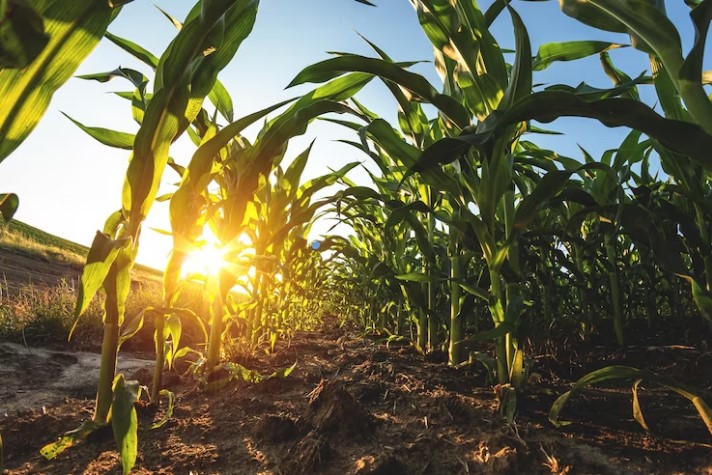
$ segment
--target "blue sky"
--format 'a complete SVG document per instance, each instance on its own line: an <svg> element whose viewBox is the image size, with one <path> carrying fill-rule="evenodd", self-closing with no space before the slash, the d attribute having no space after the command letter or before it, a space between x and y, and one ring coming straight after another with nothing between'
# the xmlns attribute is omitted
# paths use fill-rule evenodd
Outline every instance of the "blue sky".
<svg viewBox="0 0 712 475"><path fill-rule="evenodd" d="M128 103L110 92L129 90L129 83L116 80L103 84L73 78L58 92L40 124L22 146L0 165L0 192L18 192L21 202L16 218L54 234L88 245L108 215L117 209L129 152L111 149L94 141L61 115L60 110L85 124L136 132ZM283 89L304 66L328 58L327 50L373 55L356 31L373 41L397 60L432 60L432 51L408 0L375 0L379 7L371 8L349 0L262 0L255 29L220 77L234 99L237 118L308 90L310 85L288 90ZM561 13L557 2L513 2L527 26L534 53L542 43L580 39L601 39L626 43L626 36L604 33L582 25ZM149 1L137 0L127 5L108 31L135 41L159 56L175 34L175 29ZM553 148L560 153L580 158L576 144L581 144L596 157L607 148L614 148L628 132L624 129L608 129L592 121L567 119L548 126L568 133L565 137L531 136L540 146ZM317 141L306 174L312 177L364 157L352 148L334 141L340 138L352 138L348 131L320 122L306 135L290 145L291 156L304 148L315 137ZM535 76L535 83L578 85L581 80L598 87L610 86L595 57L573 63L560 63ZM146 68L106 40L102 42L76 73L81 74L112 70L119 66L138 68L150 76ZM161 268L171 245L169 239L145 228L138 261ZM386 89L375 81L357 96L364 104L394 124L396 108ZM628 47L611 53L616 65L633 77L648 68L646 55ZM680 28L685 50L689 49L694 34L683 1L667 2L671 19ZM493 26L493 33L503 48L512 48L513 38L510 17L503 13ZM160 0L155 4L182 20L194 2L190 0ZM167 204L155 204L146 226L167 229ZM178 163L187 163L194 149L187 139L178 140L171 154ZM439 88L439 81L430 62L414 67ZM171 191L178 177L167 169L162 192ZM655 97L651 87L643 96L652 104ZM480 1L483 11L492 2Z"/></svg>

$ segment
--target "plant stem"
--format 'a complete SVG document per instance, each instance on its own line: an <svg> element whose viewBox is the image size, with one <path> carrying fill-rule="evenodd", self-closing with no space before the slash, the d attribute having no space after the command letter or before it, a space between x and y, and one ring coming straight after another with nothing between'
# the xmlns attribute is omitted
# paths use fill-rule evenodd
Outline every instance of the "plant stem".
<svg viewBox="0 0 712 475"><path fill-rule="evenodd" d="M165 314L159 314L155 320L155 338L156 358L152 385L151 398L156 399L162 387L162 375L164 367L165 353L165 337L164 333L165 321Z"/></svg>
<svg viewBox="0 0 712 475"><path fill-rule="evenodd" d="M105 281L106 296L105 305L104 328L97 394L95 411L93 421L107 423L109 411L113 400L113 381L116 373L119 333L119 313L117 295L117 271L116 264L112 264L111 269L108 274Z"/></svg>
<svg viewBox="0 0 712 475"><path fill-rule="evenodd" d="M458 281L461 276L461 269L459 253L452 230L451 233L451 258L450 256L451 268L450 297L451 305L449 356L449 365L459 365L462 361L462 347L461 342L463 338L463 325L462 318L460 314L460 302L461 290Z"/></svg>
<svg viewBox="0 0 712 475"><path fill-rule="evenodd" d="M434 279L436 275L435 257L432 262L427 262L427 266L426 271L430 279L428 283L428 299L427 303L428 307L428 351L433 351L437 343L437 319L435 318L436 296L436 283ZM435 217L433 213L428 213L428 238L430 246L434 248L435 238ZM428 199L431 210L434 206L434 202L432 190L428 187Z"/></svg>
<svg viewBox="0 0 712 475"><path fill-rule="evenodd" d="M623 346L624 342L623 335L623 318L622 303L616 256L616 252L615 239L612 233L608 232L604 238L608 262L614 268L608 272L611 289L611 298L613 317L614 330L617 342L619 346Z"/></svg>
<svg viewBox="0 0 712 475"><path fill-rule="evenodd" d="M504 307L500 273L496 270L490 269L490 296L491 302L489 307L495 328L504 323L504 315L503 311ZM497 363L497 374L499 383L504 384L508 382L509 378L509 367L507 353L507 346L508 340L504 337L500 337L496 339L495 352Z"/></svg>
<svg viewBox="0 0 712 475"><path fill-rule="evenodd" d="M221 352L222 325L223 315L223 302L216 276L211 276L208 280L208 291L212 300L210 308L211 320L211 327L207 351L206 372L208 373L216 367L219 361Z"/></svg>
<svg viewBox="0 0 712 475"><path fill-rule="evenodd" d="M704 215L704 211L699 204L695 203L694 207L695 209L696 219L702 242L706 243L710 243L710 235L708 225ZM705 282L707 290L712 290L712 255L708 252L703 258L705 274Z"/></svg>

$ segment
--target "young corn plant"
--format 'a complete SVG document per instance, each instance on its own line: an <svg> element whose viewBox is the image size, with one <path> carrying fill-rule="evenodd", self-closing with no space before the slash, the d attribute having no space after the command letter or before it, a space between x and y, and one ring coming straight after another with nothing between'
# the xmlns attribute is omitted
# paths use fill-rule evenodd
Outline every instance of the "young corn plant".
<svg viewBox="0 0 712 475"><path fill-rule="evenodd" d="M291 231L309 222L323 202L310 203L312 196L347 172L353 165L300 186L299 181L310 150L302 154L280 179L274 195L269 178L282 161L290 139L304 133L309 123L317 117L329 113L351 113L351 109L340 103L363 87L371 79L363 75L353 74L331 82L294 101L281 103L245 117L219 129L214 122L208 122L200 129L196 128L191 132L199 146L186 169L182 171L182 182L171 198L170 209L174 246L164 276L165 297L167 305L175 299L183 263L206 224L210 225L219 241L228 263L231 257L230 243L238 242L242 234L248 235L255 249L252 265L258 267L252 286L255 302L248 320L247 339L253 338L255 321L262 319L261 285L268 261L279 256L281 247ZM218 276L207 350L206 372L210 373L219 363L224 330L223 321L226 314L223 304L240 276L227 265ZM293 102L286 110L266 123L253 143L242 135L242 130L288 102ZM154 380L154 391L159 388L164 359L159 353ZM165 345L163 333L157 333L157 349ZM217 194L209 190L211 182L217 184ZM271 229L269 224L282 227Z"/></svg>
<svg viewBox="0 0 712 475"><path fill-rule="evenodd" d="M75 314L76 320L80 317L99 288L103 287L105 294L104 337L95 411L92 421L54 445L43 450L46 456L53 456L98 425L112 423L122 458L124 474L129 472L135 461L137 447L135 410L112 410L125 399L118 394L132 393L134 399L138 398L137 385L123 383L121 376L115 377L117 355L121 342L136 329L129 326L121 333L126 298L129 292L130 274L137 252L142 224L156 197L162 174L167 163L170 145L196 118L204 99L214 87L218 72L228 64L251 29L259 2L248 0L235 2L215 0L198 2L190 12L182 28L158 61L153 95L142 98L145 106L139 131L133 138L132 152L125 180L121 209L109 217L102 232L98 232L89 253L83 275Z"/></svg>
<svg viewBox="0 0 712 475"><path fill-rule="evenodd" d="M344 71L358 71L378 76L389 85L398 103L402 136L378 118L364 128L364 133L407 169L401 183L417 173L426 192L424 203L426 209L432 209L436 203L427 197L438 193L446 196L453 209L457 209L456 221L443 222L454 229L467 227L477 238L477 251L482 253L489 271L489 289L466 288L488 301L496 332L481 336L497 340L498 379L503 383L522 379L512 371L524 359L512 334L523 309L522 288L504 280L503 267L510 256L516 256L516 237L531 219L534 212L559 189L573 172L552 172L526 201L515 207L513 156L521 133L526 130L513 121L500 129L496 137L488 132L491 124L496 123L502 112L527 98L532 92L532 64L529 40L522 21L513 9L509 8L515 30L517 56L509 74L502 50L487 29L503 6L498 4L484 14L472 0L455 5L442 1L413 1L420 22L434 46L437 67L445 86L441 94L422 77L405 69L411 63L395 63L377 48L381 58L368 58L355 55L342 55L308 67L299 74L293 83L319 81L339 75ZM432 104L440 113L436 120L427 121L420 106L413 106L413 99ZM465 136L476 135L485 139L476 150L470 150L472 143L452 138L464 131ZM458 315L459 291L451 299L451 314ZM557 50L545 58L550 62L560 58ZM434 229L431 224L437 213L428 215L427 230ZM453 163L451 172L435 166ZM559 49L574 50L574 45L564 45ZM478 56L468 55L467 51L479 51ZM435 276L431 274L424 278L432 282Z"/></svg>

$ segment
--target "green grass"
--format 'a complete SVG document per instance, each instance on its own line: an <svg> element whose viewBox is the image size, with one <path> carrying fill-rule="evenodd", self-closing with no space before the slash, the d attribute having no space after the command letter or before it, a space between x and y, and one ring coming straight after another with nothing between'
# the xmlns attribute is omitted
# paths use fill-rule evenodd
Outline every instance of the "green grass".
<svg viewBox="0 0 712 475"><path fill-rule="evenodd" d="M49 248L54 248L83 257L87 255L89 248L73 242L48 233L39 229L17 220L13 220L8 222L3 222L0 226L0 242L4 242L5 235L23 238L39 246Z"/></svg>

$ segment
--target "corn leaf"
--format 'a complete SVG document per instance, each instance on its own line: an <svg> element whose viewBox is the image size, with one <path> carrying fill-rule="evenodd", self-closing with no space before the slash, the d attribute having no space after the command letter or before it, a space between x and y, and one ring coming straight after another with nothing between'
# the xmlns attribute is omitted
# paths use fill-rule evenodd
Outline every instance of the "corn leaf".
<svg viewBox="0 0 712 475"><path fill-rule="evenodd" d="M462 140L477 146L487 142L487 134L491 132L490 127L497 128L522 121L535 120L542 122L549 122L564 116L586 117L598 120L608 127L625 126L641 131L665 146L691 158L706 168L712 170L712 159L708 152L712 147L712 137L696 124L663 118L652 109L641 102L629 99L617 98L589 101L583 99L574 94L556 91L546 91L533 94L522 101L484 127L483 135L465 136L450 140ZM433 159L427 156L420 161Z"/></svg>
<svg viewBox="0 0 712 475"><path fill-rule="evenodd" d="M702 80L703 56L710 23L712 20L712 1L705 0L698 6L690 11L690 16L695 27L695 41L692 48L679 71L679 76L681 80L689 81L695 84L700 84Z"/></svg>
<svg viewBox="0 0 712 475"><path fill-rule="evenodd" d="M79 318L88 307L92 299L103 283L118 255L120 250L128 245L129 240L125 239L114 240L108 235L101 232L97 232L87 257L87 260L82 274L80 287L74 314L74 322L70 334L70 338L78 322Z"/></svg>
<svg viewBox="0 0 712 475"><path fill-rule="evenodd" d="M632 389L633 403L633 414L634 418L646 431L650 431L650 429L644 418L640 405L638 393L638 388L643 379L637 379L633 384Z"/></svg>
<svg viewBox="0 0 712 475"><path fill-rule="evenodd" d="M568 182L572 174L578 172L585 170L598 169L606 171L610 171L610 167L600 163L590 163L581 166L573 170L555 170L548 172L541 178L532 192L524 197L516 208L513 225L516 229L521 230L525 228L531 221L535 219L537 211L546 205L555 195L561 191Z"/></svg>
<svg viewBox="0 0 712 475"><path fill-rule="evenodd" d="M468 293L477 297L485 301L489 301L489 294L488 290L475 285L462 282L459 282L458 285L464 290Z"/></svg>
<svg viewBox="0 0 712 475"><path fill-rule="evenodd" d="M667 388L679 394L692 402L712 436L712 413L706 403L698 395L674 380L651 371L643 370L626 366L610 366L589 373L578 380L573 386L571 390L563 394L552 404L549 414L549 420L557 427L568 425L571 421L563 421L559 419L559 415L569 398L588 386L612 380L634 380L633 386L635 391L642 380L651 382ZM642 412L638 421L643 420L642 424L645 428Z"/></svg>
<svg viewBox="0 0 712 475"><path fill-rule="evenodd" d="M113 401L111 407L111 419L112 429L117 447L121 457L122 471L123 475L127 475L131 470L135 463L138 451L138 435L137 437L138 425L137 415L134 404L140 399L141 389L139 381L126 381L121 373L116 378L113 385Z"/></svg>
<svg viewBox="0 0 712 475"><path fill-rule="evenodd" d="M131 338L139 332L143 327L146 313L150 313L152 309L151 308L147 308L138 313L135 317L131 319L128 324L123 327L119 336L118 345L117 345L120 350L122 344Z"/></svg>
<svg viewBox="0 0 712 475"><path fill-rule="evenodd" d="M703 287L699 285L695 279L689 278L694 302L700 313L707 321L712 323L712 293L708 291Z"/></svg>
<svg viewBox="0 0 712 475"><path fill-rule="evenodd" d="M396 83L408 90L423 100L432 104L440 110L461 128L470 124L470 117L468 113L455 99L437 92L433 86L422 76L405 70L397 64L379 59L349 54L319 62L305 68L290 82L289 87L309 82L324 82L348 72L361 72L371 74Z"/></svg>
<svg viewBox="0 0 712 475"><path fill-rule="evenodd" d="M159 392L159 396L165 396L167 400L167 405L166 410L162 418L154 423L149 427L149 430L157 429L165 425L171 417L172 417L175 405L175 394L167 389L163 389Z"/></svg>
<svg viewBox="0 0 712 475"><path fill-rule="evenodd" d="M78 428L65 433L55 442L43 446L40 450L40 454L47 460L51 460L68 448L72 446L76 443L87 438L92 433L96 430L106 425L92 420L87 420Z"/></svg>
<svg viewBox="0 0 712 475"><path fill-rule="evenodd" d="M114 35L107 31L105 34L106 38L119 47L154 69L157 67L159 60L156 56L139 45L128 40Z"/></svg>
<svg viewBox="0 0 712 475"><path fill-rule="evenodd" d="M132 149L135 138L134 134L98 127L94 127L86 126L64 113L61 113L87 134L101 143L108 146L115 148L130 150Z"/></svg>
<svg viewBox="0 0 712 475"><path fill-rule="evenodd" d="M116 13L107 2L91 0L77 0L72 2L46 1L38 2L40 12L45 19L45 28L50 40L40 54L27 67L20 70L3 69L0 73L0 162L16 149L35 127L46 110L55 91L68 80L79 65L98 43L110 22Z"/></svg>
<svg viewBox="0 0 712 475"><path fill-rule="evenodd" d="M540 46L536 55L532 60L532 66L534 71L540 71L544 70L556 62L563 61L570 61L584 58L593 55L619 48L623 48L627 46L623 44L608 42L587 40L589 41L576 41L547 43Z"/></svg>
<svg viewBox="0 0 712 475"><path fill-rule="evenodd" d="M168 150L171 143L197 115L204 97L212 90L218 72L228 63L251 30L255 19L258 4L256 0L233 1L217 0L206 4L200 13L187 22L159 61L156 74L156 86L153 97L147 108L142 127L136 137L133 156L130 162L123 193L123 207L129 219L131 234L136 234L138 227L145 217L156 195L163 170L168 160Z"/></svg>
<svg viewBox="0 0 712 475"><path fill-rule="evenodd" d="M421 26L436 50L445 60L453 63L454 80L461 91L469 111L468 115L475 115L481 120L497 108L502 98L507 82L506 66L502 52L496 41L487 28L485 18L475 2L452 2L445 0L420 0L413 3ZM460 128L469 125L451 118Z"/></svg>
<svg viewBox="0 0 712 475"><path fill-rule="evenodd" d="M515 36L515 60L512 66L510 78L499 107L501 109L508 108L530 94L532 91L532 74L531 45L527 31L521 18L512 7L508 7L512 20Z"/></svg>
<svg viewBox="0 0 712 475"><path fill-rule="evenodd" d="M0 193L0 213L5 221L11 220L16 212L19 206L19 199L17 195L13 193Z"/></svg>
<svg viewBox="0 0 712 475"><path fill-rule="evenodd" d="M433 283L440 282L448 280L447 278L440 277L423 273L415 272L400 274L395 275L395 278L399 280L408 282L429 283Z"/></svg>
<svg viewBox="0 0 712 475"><path fill-rule="evenodd" d="M42 16L28 0L7 0L0 3L0 69L22 69L29 65L42 51L47 45L49 37L45 32Z"/></svg>
<svg viewBox="0 0 712 475"><path fill-rule="evenodd" d="M124 78L130 81L137 88L148 82L148 78L142 73L136 70L128 68L120 67L114 70L105 72L85 74L76 76L77 78L87 80L93 80L101 83L105 83L115 78Z"/></svg>

